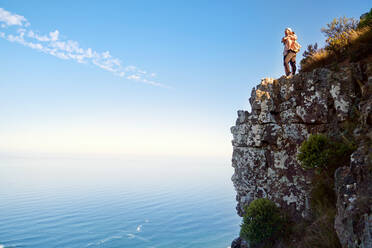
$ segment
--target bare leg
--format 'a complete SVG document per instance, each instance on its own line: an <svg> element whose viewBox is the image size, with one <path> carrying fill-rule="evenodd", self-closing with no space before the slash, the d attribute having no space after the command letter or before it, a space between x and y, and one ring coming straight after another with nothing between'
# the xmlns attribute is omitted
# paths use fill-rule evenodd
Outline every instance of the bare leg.
<svg viewBox="0 0 372 248"><path fill-rule="evenodd" d="M287 52L289 53L285 56L284 57L284 64L286 76L288 76L290 73L290 69L288 63L289 63L291 60L292 62L293 56L295 60L296 54L292 52ZM292 67L292 72L293 70L293 65ZM292 63L291 64L292 66Z"/></svg>
<svg viewBox="0 0 372 248"><path fill-rule="evenodd" d="M293 54L295 55L291 58L290 62L292 69L292 75L295 75L296 71L296 54Z"/></svg>
<svg viewBox="0 0 372 248"><path fill-rule="evenodd" d="M287 59L288 55L287 53L287 55L283 57L284 68L285 70L285 74L287 77L290 73L290 71Z"/></svg>

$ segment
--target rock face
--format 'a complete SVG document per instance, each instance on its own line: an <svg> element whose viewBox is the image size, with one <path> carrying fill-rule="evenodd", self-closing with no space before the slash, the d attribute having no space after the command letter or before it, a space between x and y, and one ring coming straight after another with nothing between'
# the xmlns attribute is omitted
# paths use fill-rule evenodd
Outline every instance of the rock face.
<svg viewBox="0 0 372 248"><path fill-rule="evenodd" d="M371 129L371 96L370 92L372 88L372 64L365 64L355 63L341 68L337 71L320 68L308 73L303 73L296 75L289 79L283 77L276 80L268 78L263 79L259 85L253 88L250 100L251 112L245 111L238 111L237 124L230 129L233 135L233 148L232 165L235 170L232 180L237 193L237 212L241 217L244 212L244 207L257 198L266 197L270 199L287 212L294 221L309 217L311 213L309 203L311 184L313 176L312 172L303 170L296 159L299 146L311 133L337 133L355 111L364 112L364 122L359 132L365 133ZM370 132L369 141L365 138L363 147L357 150L352 156L352 165L344 165L336 172L336 191L339 203L336 224L337 233L345 238L340 238L341 243L346 247L358 247L348 245L357 239L350 237L364 235L371 243L371 208L367 207L358 224L358 233L349 230L345 225L349 220L354 218L349 207L350 203L349 198L359 196L358 185L348 199L343 196L345 189L350 183L365 184L360 190L365 190L368 184L367 178L362 175L370 157L370 141L372 137ZM363 194L370 199L370 194Z"/></svg>
<svg viewBox="0 0 372 248"><path fill-rule="evenodd" d="M337 198L337 207L338 213L335 220L335 228L341 243L345 245L345 247L372 247L372 219L371 208L372 204L371 200L372 190L371 184L372 180L371 173L371 164L368 164L366 151L368 151L365 146L361 146L358 150L353 153L350 167L348 166L342 167L337 170L335 174ZM371 148L369 148L369 153L372 153Z"/></svg>
<svg viewBox="0 0 372 248"><path fill-rule="evenodd" d="M335 220L335 229L342 244L346 247L372 247L372 197L372 132L371 128L372 124L372 67L370 66L367 71L368 79L367 83L363 85L361 95L358 105L359 123L354 132L354 137L358 144L358 148L351 156L350 165L338 168L335 173L335 187L337 199L337 214Z"/></svg>

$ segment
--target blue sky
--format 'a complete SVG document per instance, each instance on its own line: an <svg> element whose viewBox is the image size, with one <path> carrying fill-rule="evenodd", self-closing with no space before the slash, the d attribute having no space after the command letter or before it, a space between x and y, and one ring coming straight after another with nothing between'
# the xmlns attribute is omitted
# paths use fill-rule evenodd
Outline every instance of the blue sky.
<svg viewBox="0 0 372 248"><path fill-rule="evenodd" d="M323 44L324 38L320 31L321 27L336 17L344 16L357 18L371 7L369 1L136 1L0 1L0 6L3 10L0 44L1 55L0 60L0 154L104 155L109 156L123 155L148 156L230 156L231 148L229 128L235 123L237 109L249 109L248 99L252 88L264 77L278 77L283 74L281 37L286 26L294 29L304 50L308 44L316 42ZM51 50L44 51L13 39L21 34L20 28L29 42L58 47L63 54L53 57ZM82 49L87 57L81 58L74 57L64 58L68 53L66 46L68 39L72 48ZM7 13L18 15L16 19L8 19ZM96 57L88 57L89 52L96 52Z"/></svg>

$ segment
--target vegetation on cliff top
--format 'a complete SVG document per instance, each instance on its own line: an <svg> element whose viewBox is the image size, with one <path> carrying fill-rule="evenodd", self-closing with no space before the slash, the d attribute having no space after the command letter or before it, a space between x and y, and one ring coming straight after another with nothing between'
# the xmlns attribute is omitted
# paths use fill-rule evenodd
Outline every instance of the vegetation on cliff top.
<svg viewBox="0 0 372 248"><path fill-rule="evenodd" d="M303 54L304 58L300 61L302 72L310 71L316 68L323 67L331 67L343 62L351 62L358 61L372 53L372 8L368 13L362 15L359 21L352 18L341 17L337 19L335 19L325 27L321 29L322 33L326 36L326 47L318 49L317 42L313 45L310 44L307 49Z"/></svg>

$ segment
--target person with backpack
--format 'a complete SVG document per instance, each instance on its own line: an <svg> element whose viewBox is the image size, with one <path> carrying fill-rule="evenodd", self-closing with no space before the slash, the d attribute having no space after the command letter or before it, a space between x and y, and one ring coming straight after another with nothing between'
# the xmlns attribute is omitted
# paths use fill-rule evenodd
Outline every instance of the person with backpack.
<svg viewBox="0 0 372 248"><path fill-rule="evenodd" d="M301 47L299 43L297 41L297 37L295 33L293 32L291 28L286 28L284 34L285 32L285 37L282 38L282 42L284 45L283 59L284 63L284 67L286 76L290 76L295 74L296 70L296 55L299 51ZM288 63L290 63L292 69L292 73L290 70Z"/></svg>

